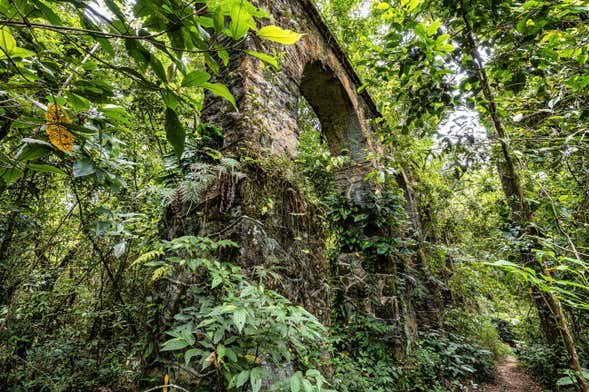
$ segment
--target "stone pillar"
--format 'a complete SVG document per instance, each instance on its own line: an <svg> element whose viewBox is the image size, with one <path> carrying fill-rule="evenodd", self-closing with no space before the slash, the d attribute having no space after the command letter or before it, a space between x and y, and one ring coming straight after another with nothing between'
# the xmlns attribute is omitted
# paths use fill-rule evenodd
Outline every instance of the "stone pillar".
<svg viewBox="0 0 589 392"><path fill-rule="evenodd" d="M281 69L277 71L253 57L238 51L232 52L228 66L219 73L218 81L228 86L235 97L239 111L235 111L226 100L207 93L201 119L221 129L224 135L222 154L241 161L241 167L234 172L219 174L219 180L213 183L201 203L181 206L175 214L169 214L169 236L188 234L229 238L242 245L238 254L230 255L233 261L249 269L261 265L278 268L285 279L265 283L281 292L294 302L303 306L325 322L329 320L329 299L325 288L328 275L323 232L324 218L306 202L296 184L289 179L288 162L296 155L298 132L298 102L301 95L305 97L321 121L322 131L333 154L349 156L349 163L335 174L338 190L348 199L361 204L375 188L363 179L375 166L365 157L374 150L371 134L370 119L378 115L369 95L356 93L360 82L347 59L329 32L313 5L309 1L261 0L253 3L269 9L275 20L271 23L306 34L296 45L286 46L260 40L254 34L247 37L239 48L266 53L280 53Z"/></svg>

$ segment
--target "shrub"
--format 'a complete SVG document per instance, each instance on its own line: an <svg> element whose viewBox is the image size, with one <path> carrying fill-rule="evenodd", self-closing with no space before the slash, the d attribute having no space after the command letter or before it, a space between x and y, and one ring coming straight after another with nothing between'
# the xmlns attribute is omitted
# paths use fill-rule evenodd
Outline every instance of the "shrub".
<svg viewBox="0 0 589 392"><path fill-rule="evenodd" d="M198 282L188 286L187 295L190 304L175 315L176 325L166 333L172 337L163 344L161 351L169 351L182 358L186 366L199 373L200 379L197 391L233 391L242 390L247 383L253 392L257 392L262 389L276 391L289 390L326 391L324 377L314 367L319 344L326 341L325 330L316 318L301 307L293 305L283 296L260 285L250 283L237 266L202 257L223 246L238 246L230 241L216 242L206 238L190 237L180 237L164 244L166 249L174 254L165 261L150 264L171 273L187 268L192 276L198 276Z"/></svg>
<svg viewBox="0 0 589 392"><path fill-rule="evenodd" d="M367 391L382 392L391 391L401 377L401 369L395 365L393 346L386 336L392 336L393 328L370 316L366 315L357 317L348 323L335 325L332 340L333 351L329 366L334 368L333 385L336 390L343 392L362 392Z"/></svg>
<svg viewBox="0 0 589 392"><path fill-rule="evenodd" d="M456 335L464 337L466 341L489 351L493 354L493 360L497 361L506 355L510 354L512 351L509 346L504 343L500 337L498 331L488 317L476 314L472 314L462 309L454 308L447 311L444 322L444 325L446 329Z"/></svg>
<svg viewBox="0 0 589 392"><path fill-rule="evenodd" d="M524 370L528 373L539 383L547 387L552 387L554 386L559 369L568 367L566 358L557 354L563 350L556 350L548 345L541 343L535 343L524 347L519 350L518 357L520 360L520 364Z"/></svg>

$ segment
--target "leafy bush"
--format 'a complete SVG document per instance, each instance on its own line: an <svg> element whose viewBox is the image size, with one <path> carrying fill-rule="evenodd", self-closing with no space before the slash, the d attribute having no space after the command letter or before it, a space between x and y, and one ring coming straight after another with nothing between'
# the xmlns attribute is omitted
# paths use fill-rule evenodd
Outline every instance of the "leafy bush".
<svg viewBox="0 0 589 392"><path fill-rule="evenodd" d="M474 379L483 380L491 378L494 372L495 363L493 353L489 350L474 343L470 343L465 337L446 332L431 331L423 335L423 339L420 346L424 351L436 353L434 360L426 364L431 368L427 368L428 372L425 376L435 375L438 380L441 377L448 380L465 379Z"/></svg>
<svg viewBox="0 0 589 392"><path fill-rule="evenodd" d="M342 392L359 392L368 391L381 392L390 391L401 376L401 369L395 365L393 346L386 338L394 332L391 326L386 325L380 321L370 316L360 316L346 324L337 324L333 327L334 335L332 339L333 351L329 366L334 368L333 381L334 388Z"/></svg>
<svg viewBox="0 0 589 392"><path fill-rule="evenodd" d="M165 243L165 248L175 254L163 262L149 263L159 269L166 268L169 273L179 272L184 268L199 277L198 282L189 286L187 294L190 304L175 315L176 325L166 333L172 337L163 344L161 351L169 351L183 358L186 365L198 372L201 379L197 388L202 391L240 391L248 382L253 392L259 392L262 388L275 391L288 390L325 391L326 381L319 371L313 368L319 344L326 341L325 330L316 318L301 307L292 305L287 299L275 292L249 282L237 266L203 257L203 253L210 257L210 252L224 246L238 246L230 241L212 241L206 238L190 237L181 237Z"/></svg>
<svg viewBox="0 0 589 392"><path fill-rule="evenodd" d="M554 348L542 343L535 343L524 347L519 350L518 357L520 360L520 364L526 372L532 376L536 381L545 386L550 387L554 386L559 369L564 368L568 368L566 357L562 356L559 357L558 352L562 352L562 350L555 350Z"/></svg>
<svg viewBox="0 0 589 392"><path fill-rule="evenodd" d="M495 361L511 353L511 349L503 342L498 332L490 318L477 314L472 314L463 309L453 308L447 311L444 321L444 325L446 329L456 335L465 337L464 340L491 352Z"/></svg>

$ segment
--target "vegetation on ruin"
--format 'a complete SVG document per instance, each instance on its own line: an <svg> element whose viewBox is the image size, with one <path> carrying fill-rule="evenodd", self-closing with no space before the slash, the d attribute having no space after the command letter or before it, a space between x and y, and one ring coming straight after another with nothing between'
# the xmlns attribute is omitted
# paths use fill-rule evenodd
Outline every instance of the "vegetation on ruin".
<svg viewBox="0 0 589 392"><path fill-rule="evenodd" d="M321 122L303 97L298 108L299 146L295 157L271 157L253 150L237 156L224 149L225 129L201 121L206 97L219 97L230 112L239 108L239 95L221 80L234 56L254 57L266 76L279 72L287 58L279 51L242 50L249 38L281 48L297 44L305 36L273 19L271 10L246 0L0 0L0 391L461 391L488 390L505 357L514 357L540 390L588 392L589 366L589 6L585 0L318 0L314 2L364 83L359 89L372 95L382 117L372 123L379 148L370 158L376 167L364 180L378 186L368 199L358 201L338 192L334 175L351 160L346 151L333 155L321 131ZM206 237L186 229L205 212L177 221L184 208L207 205L211 188L222 190L222 205L236 202L235 179L250 175L258 198L243 208L315 228L310 248L300 247L300 255L325 254L327 267L320 281L307 280L312 268L295 255L246 267L236 262L242 246L218 231ZM309 216L292 219L288 203L304 206ZM329 314L314 314L308 303L327 301ZM271 193L284 188L292 192L291 200L278 200ZM385 295L377 277L393 276ZM394 260L394 271L381 272L382 260Z"/></svg>

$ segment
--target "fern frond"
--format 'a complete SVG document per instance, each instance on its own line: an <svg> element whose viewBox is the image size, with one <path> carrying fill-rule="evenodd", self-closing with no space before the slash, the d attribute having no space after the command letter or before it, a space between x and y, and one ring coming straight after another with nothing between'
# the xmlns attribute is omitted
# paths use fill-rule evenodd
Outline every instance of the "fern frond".
<svg viewBox="0 0 589 392"><path fill-rule="evenodd" d="M152 276L152 281L156 281L162 278L163 277L168 276L171 270L171 266L169 265L164 265L154 270Z"/></svg>
<svg viewBox="0 0 589 392"><path fill-rule="evenodd" d="M130 266L131 267L132 267L139 264L143 264L147 262L151 261L163 255L164 253L165 252L161 249L157 249L150 251L143 254L136 259Z"/></svg>

